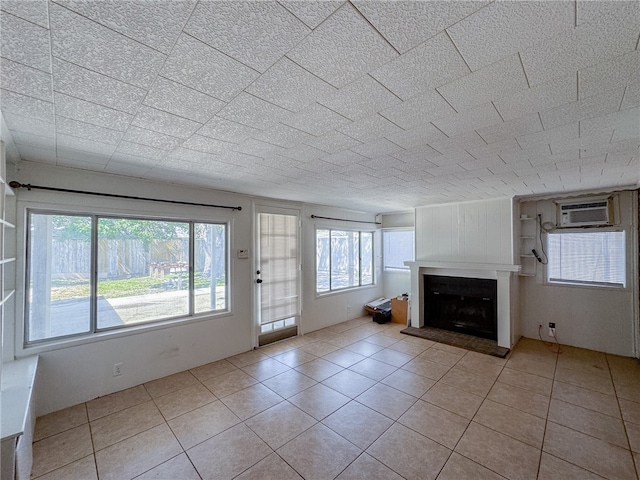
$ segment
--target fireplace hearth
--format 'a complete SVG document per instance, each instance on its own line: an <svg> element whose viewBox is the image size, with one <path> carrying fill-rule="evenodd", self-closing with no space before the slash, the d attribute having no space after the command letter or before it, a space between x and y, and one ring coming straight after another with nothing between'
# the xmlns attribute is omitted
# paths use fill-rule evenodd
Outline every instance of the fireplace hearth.
<svg viewBox="0 0 640 480"><path fill-rule="evenodd" d="M427 326L475 336L497 341L497 281L492 279L443 276L437 275L423 275L424 293L423 297L424 325Z"/></svg>

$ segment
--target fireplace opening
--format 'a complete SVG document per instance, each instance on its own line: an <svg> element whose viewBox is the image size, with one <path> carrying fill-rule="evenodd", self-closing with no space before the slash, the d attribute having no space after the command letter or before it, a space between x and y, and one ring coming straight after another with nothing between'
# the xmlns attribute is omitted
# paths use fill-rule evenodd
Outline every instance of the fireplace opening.
<svg viewBox="0 0 640 480"><path fill-rule="evenodd" d="M423 306L424 316L424 325L428 326L471 335L492 340L497 340L497 281L492 279L483 279L429 275L424 275L424 302Z"/></svg>

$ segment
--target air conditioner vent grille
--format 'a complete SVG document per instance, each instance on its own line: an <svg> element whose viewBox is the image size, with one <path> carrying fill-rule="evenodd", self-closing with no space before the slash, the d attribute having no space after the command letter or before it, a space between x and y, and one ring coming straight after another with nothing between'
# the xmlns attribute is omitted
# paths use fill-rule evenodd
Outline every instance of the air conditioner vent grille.
<svg viewBox="0 0 640 480"><path fill-rule="evenodd" d="M561 210L566 211L564 210L569 210L573 211L577 210L586 209L598 208L607 207L608 204L607 201L599 201L601 202L585 203L579 204L561 205Z"/></svg>

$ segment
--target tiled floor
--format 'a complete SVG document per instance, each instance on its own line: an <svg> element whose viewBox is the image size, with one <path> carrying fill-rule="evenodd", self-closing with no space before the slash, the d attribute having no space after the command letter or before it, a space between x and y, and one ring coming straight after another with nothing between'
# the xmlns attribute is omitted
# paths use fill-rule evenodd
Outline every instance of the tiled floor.
<svg viewBox="0 0 640 480"><path fill-rule="evenodd" d="M398 333L404 327L394 324L377 325L369 317L355 320L144 384L37 419L33 477L40 479L263 479L428 479L449 480L478 479L637 479L640 468L640 366L635 360L567 347L558 356L539 341L523 339L505 360Z"/></svg>

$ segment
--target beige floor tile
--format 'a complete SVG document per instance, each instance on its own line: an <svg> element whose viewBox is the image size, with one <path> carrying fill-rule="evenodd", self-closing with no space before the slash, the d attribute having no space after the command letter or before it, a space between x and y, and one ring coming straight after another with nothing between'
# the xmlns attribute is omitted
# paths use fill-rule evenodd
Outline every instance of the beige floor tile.
<svg viewBox="0 0 640 480"><path fill-rule="evenodd" d="M640 384L640 360L628 357L622 357L606 354L609 367L614 383Z"/></svg>
<svg viewBox="0 0 640 480"><path fill-rule="evenodd" d="M532 352L528 351L524 352L520 352L516 349L507 362L505 367L516 370L552 379L554 376L556 365L556 355L548 351L542 352Z"/></svg>
<svg viewBox="0 0 640 480"><path fill-rule="evenodd" d="M168 421L169 425L185 450L194 446L239 423L240 419L220 401L217 400L204 406Z"/></svg>
<svg viewBox="0 0 640 480"><path fill-rule="evenodd" d="M432 404L471 420L479 408L483 401L483 397L472 394L461 390L455 387L442 383L438 382L421 398Z"/></svg>
<svg viewBox="0 0 640 480"><path fill-rule="evenodd" d="M600 475L606 478L625 479L631 480L635 478L634 466L630 451L626 450L590 436L551 422L547 422L543 451L560 458L568 462Z"/></svg>
<svg viewBox="0 0 640 480"><path fill-rule="evenodd" d="M259 381L263 381L274 376L288 371L292 368L272 358L268 358L242 368L242 370Z"/></svg>
<svg viewBox="0 0 640 480"><path fill-rule="evenodd" d="M469 350L444 343L438 342L434 342L433 348L439 350L445 351L459 356L461 357L467 355L469 352Z"/></svg>
<svg viewBox="0 0 640 480"><path fill-rule="evenodd" d="M357 402L352 401L324 419L322 423L363 450L367 448L387 429L393 424L392 420L385 416Z"/></svg>
<svg viewBox="0 0 640 480"><path fill-rule="evenodd" d="M334 478L361 454L361 450L322 424L317 424L294 439L279 449L277 453L305 479L325 479Z"/></svg>
<svg viewBox="0 0 640 480"><path fill-rule="evenodd" d="M116 444L96 452L96 461L98 473L100 480L123 480L133 478L155 467L181 453L182 449L168 426L163 424L141 433Z"/></svg>
<svg viewBox="0 0 640 480"><path fill-rule="evenodd" d="M337 480L402 480L402 477L366 453L363 453L340 474L337 478Z"/></svg>
<svg viewBox="0 0 640 480"><path fill-rule="evenodd" d="M288 351L272 358L290 367L294 368L307 362L314 360L318 357L302 350L300 348L296 348L296 349Z"/></svg>
<svg viewBox="0 0 640 480"><path fill-rule="evenodd" d="M243 421L283 401L284 399L260 383L252 386L220 399L231 411Z"/></svg>
<svg viewBox="0 0 640 480"><path fill-rule="evenodd" d="M237 369L238 368L226 360L224 359L204 365L190 370L190 371L198 380L203 381L219 376L223 374L228 373Z"/></svg>
<svg viewBox="0 0 640 480"><path fill-rule="evenodd" d="M552 399L550 406L548 419L556 423L619 446L623 448L628 448L628 444L622 420L591 410L554 399Z"/></svg>
<svg viewBox="0 0 640 480"><path fill-rule="evenodd" d="M356 397L374 385L376 381L347 369L323 381L323 384L351 398L355 398Z"/></svg>
<svg viewBox="0 0 640 480"><path fill-rule="evenodd" d="M276 450L286 443L318 422L315 419L287 401L284 401L247 420L245 424L250 428L264 441L273 449Z"/></svg>
<svg viewBox="0 0 640 480"><path fill-rule="evenodd" d="M296 368L297 371L319 382L320 382L343 370L344 368L321 358L316 359L311 361L297 367Z"/></svg>
<svg viewBox="0 0 640 480"><path fill-rule="evenodd" d="M418 398L425 394L436 382L435 381L402 369L399 369L380 382L417 398Z"/></svg>
<svg viewBox="0 0 640 480"><path fill-rule="evenodd" d="M260 352L268 355L273 357L299 347L291 342L297 337L292 337L294 338L287 339L266 345L259 348Z"/></svg>
<svg viewBox="0 0 640 480"><path fill-rule="evenodd" d="M501 480L505 478L475 462L455 452L454 451L437 478L437 480Z"/></svg>
<svg viewBox="0 0 640 480"><path fill-rule="evenodd" d="M344 348L364 356L368 356L372 355L386 347L367 342L360 340L362 341L357 341L346 346Z"/></svg>
<svg viewBox="0 0 640 480"><path fill-rule="evenodd" d="M546 418L548 410L549 400L549 396L537 394L527 390L500 382L496 382L493 386L487 397L489 399L496 402L542 418Z"/></svg>
<svg viewBox="0 0 640 480"><path fill-rule="evenodd" d="M503 358L487 354L472 351L468 351L464 357L465 361L473 360L481 363L485 363L492 364L497 366L504 367L508 361L507 358Z"/></svg>
<svg viewBox="0 0 640 480"><path fill-rule="evenodd" d="M42 476L37 477L37 480L98 480L94 455L92 454L88 456L57 469Z"/></svg>
<svg viewBox="0 0 640 480"><path fill-rule="evenodd" d="M422 400L418 400L398 421L402 424L443 445L450 449L453 449L463 434L469 424L470 420L433 405Z"/></svg>
<svg viewBox="0 0 640 480"><path fill-rule="evenodd" d="M620 418L621 414L619 405L615 395L606 394L587 389L570 384L561 382L554 382L552 397L559 400L612 416Z"/></svg>
<svg viewBox="0 0 640 480"><path fill-rule="evenodd" d="M335 411L350 401L350 398L322 384L318 384L288 399L288 401L295 405L306 413L312 416L317 420L321 420Z"/></svg>
<svg viewBox="0 0 640 480"><path fill-rule="evenodd" d="M32 476L36 477L40 476L81 459L89 455L93 454L89 425L85 424L68 430L33 443L33 461Z"/></svg>
<svg viewBox="0 0 640 480"><path fill-rule="evenodd" d="M199 384L199 382L189 371L185 371L176 374L167 376L144 384L144 385L152 399L178 390Z"/></svg>
<svg viewBox="0 0 640 480"><path fill-rule="evenodd" d="M207 388L200 384L195 385L154 399L156 405L166 420L169 420L183 414L205 405L216 400L216 398Z"/></svg>
<svg viewBox="0 0 640 480"><path fill-rule="evenodd" d="M129 408L101 418L91 422L91 432L95 451L98 451L109 446L156 426L163 424L165 420L152 400Z"/></svg>
<svg viewBox="0 0 640 480"><path fill-rule="evenodd" d="M640 425L628 422L625 422L625 427L629 442L632 452L640 453Z"/></svg>
<svg viewBox="0 0 640 480"><path fill-rule="evenodd" d="M633 456L635 464L637 476L640 478L640 453L634 453Z"/></svg>
<svg viewBox="0 0 640 480"><path fill-rule="evenodd" d="M384 384L378 383L356 398L355 400L384 415L394 420L396 420L410 408L417 400L417 398L399 391Z"/></svg>
<svg viewBox="0 0 640 480"><path fill-rule="evenodd" d="M200 480L200 477L189 459L185 453L180 454L137 477L134 478L137 480L168 480L172 479L189 480Z"/></svg>
<svg viewBox="0 0 640 480"><path fill-rule="evenodd" d="M437 381L449 371L451 367L434 362L420 355L403 366L402 369L428 378Z"/></svg>
<svg viewBox="0 0 640 480"><path fill-rule="evenodd" d="M359 354L346 349L338 349L328 354L323 356L324 359L340 366L346 368L366 358L365 356Z"/></svg>
<svg viewBox="0 0 640 480"><path fill-rule="evenodd" d="M86 403L88 416L90 421L116 412L147 401L152 399L142 384L134 387L98 398L90 401Z"/></svg>
<svg viewBox="0 0 640 480"><path fill-rule="evenodd" d="M239 369L202 382L218 399L234 393L257 383L257 380Z"/></svg>
<svg viewBox="0 0 640 480"><path fill-rule="evenodd" d="M37 418L34 435L34 442L42 439L84 424L88 423L88 419L86 405L83 403L65 409L42 416Z"/></svg>
<svg viewBox="0 0 640 480"><path fill-rule="evenodd" d="M403 340L404 341L416 344L425 346L425 349L432 347L436 342L420 337L410 335L406 335Z"/></svg>
<svg viewBox="0 0 640 480"><path fill-rule="evenodd" d="M435 343L432 347L421 354L416 358L421 358L450 367L456 364L456 363L465 355L457 352L456 353L438 348L439 344Z"/></svg>
<svg viewBox="0 0 640 480"><path fill-rule="evenodd" d="M618 397L623 399L637 402L640 397L640 382L634 383L616 382L616 393Z"/></svg>
<svg viewBox="0 0 640 480"><path fill-rule="evenodd" d="M495 382L493 378L476 375L454 365L441 379L441 382L479 396L486 396Z"/></svg>
<svg viewBox="0 0 640 480"><path fill-rule="evenodd" d="M338 347L330 343L322 341L317 341L300 347L301 350L305 352L316 356L321 357L338 349Z"/></svg>
<svg viewBox="0 0 640 480"><path fill-rule="evenodd" d="M595 374L589 373L583 371L557 367L556 371L555 380L560 382L567 383L602 393L607 394L614 394L613 384L610 378Z"/></svg>
<svg viewBox="0 0 640 480"><path fill-rule="evenodd" d="M417 344L409 341L406 337L394 344L389 346L388 348L398 351L402 353L408 354L415 357L421 354L431 346L430 344Z"/></svg>
<svg viewBox="0 0 640 480"><path fill-rule="evenodd" d="M261 383L285 399L288 398L314 385L318 382L307 376L295 370L290 370L273 377Z"/></svg>
<svg viewBox="0 0 640 480"><path fill-rule="evenodd" d="M276 453L272 453L237 477L235 480L268 480L272 479L283 480L300 480L303 478L278 455Z"/></svg>
<svg viewBox="0 0 640 480"><path fill-rule="evenodd" d="M398 369L391 365L367 357L366 359L348 368L350 370L370 378L378 382Z"/></svg>
<svg viewBox="0 0 640 480"><path fill-rule="evenodd" d="M603 478L579 467L547 453L543 452L542 454L539 472L538 476L538 480L601 480Z"/></svg>
<svg viewBox="0 0 640 480"><path fill-rule="evenodd" d="M406 354L390 348L386 348L372 355L371 358L391 365L395 367L401 367L413 359L415 355Z"/></svg>
<svg viewBox="0 0 640 480"><path fill-rule="evenodd" d="M187 454L203 480L212 479L231 479L253 466L272 453L271 449L252 431L244 425L240 424L188 450Z"/></svg>
<svg viewBox="0 0 640 480"><path fill-rule="evenodd" d="M504 365L497 364L482 357L492 358L490 356L484 355L479 357L477 356L466 355L458 361L456 365L457 368L462 368L477 375L489 377L495 380L499 375L504 367ZM474 353L473 351L468 353Z"/></svg>
<svg viewBox="0 0 640 480"><path fill-rule="evenodd" d="M526 413L508 406L497 403L490 400L485 400L473 419L473 421L521 441L536 448L540 449L542 446L545 428L545 419Z"/></svg>
<svg viewBox="0 0 640 480"><path fill-rule="evenodd" d="M367 449L367 453L406 479L411 480L434 480L452 452L443 446L404 426L396 423L383 434L372 446Z"/></svg>
<svg viewBox="0 0 640 480"><path fill-rule="evenodd" d="M455 450L458 453L472 460L501 475L511 479L534 480L537 474L539 462L540 450L517 440L476 423L472 422L462 437Z"/></svg>
<svg viewBox="0 0 640 480"><path fill-rule="evenodd" d="M620 398L619 403L623 419L633 423L640 424L640 403ZM636 400L640 400L639 396Z"/></svg>
<svg viewBox="0 0 640 480"><path fill-rule="evenodd" d="M252 364L265 359L269 358L269 356L259 350L252 350L225 359L235 366L239 368Z"/></svg>
<svg viewBox="0 0 640 480"><path fill-rule="evenodd" d="M310 333L305 334L305 338L311 339L315 341L326 341L336 338L337 334L331 330L327 328L316 330Z"/></svg>
<svg viewBox="0 0 640 480"><path fill-rule="evenodd" d="M550 396L552 390L553 380L533 374L512 369L505 367L498 378L498 381L543 395Z"/></svg>

